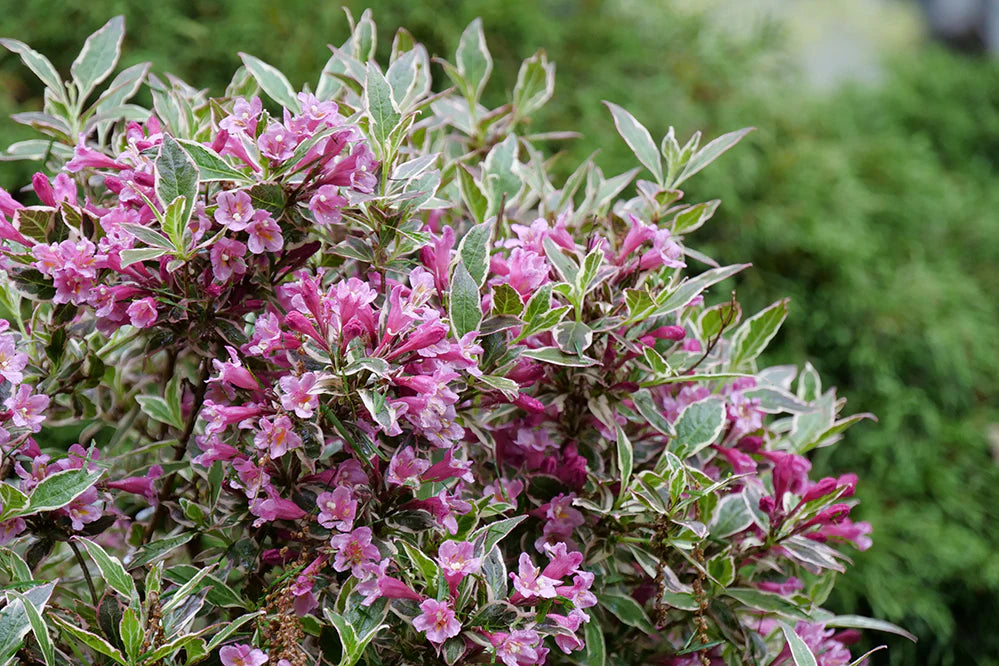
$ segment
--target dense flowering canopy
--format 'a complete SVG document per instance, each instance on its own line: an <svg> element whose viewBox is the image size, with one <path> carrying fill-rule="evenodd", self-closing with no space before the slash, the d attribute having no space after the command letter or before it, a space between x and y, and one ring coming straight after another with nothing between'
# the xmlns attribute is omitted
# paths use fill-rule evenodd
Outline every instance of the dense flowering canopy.
<svg viewBox="0 0 999 666"><path fill-rule="evenodd" d="M670 130L660 147L627 111L608 103L618 131L654 179L635 182L638 169L608 178L590 161L557 187L541 147L566 135L521 135L530 115L552 96L554 68L541 52L524 62L509 105L487 110L479 100L492 66L478 21L464 31L455 64L443 63L455 89L433 94L426 49L399 31L387 70L374 63L374 25L366 14L331 58L314 89L295 90L279 71L248 54L225 94L215 98L140 64L123 71L87 106L116 63L124 25L116 18L91 38L65 83L43 57L14 39L3 42L48 84L45 112L20 117L49 137L13 146L9 154L44 159L54 175L35 174L31 206L0 189L3 284L0 329L2 495L0 567L9 580L0 658L27 654L48 664L104 658L119 664L227 664L481 663L848 664L854 627L892 627L820 609L850 549L870 547L870 526L849 519L856 476L812 479L807 452L834 442L863 415L839 418L842 403L810 366L758 368L756 361L787 315L786 300L750 317L716 286L748 265L721 266L687 246L687 237L711 217L719 202L685 204L678 186L740 140L744 129L701 146L698 135L681 147ZM143 84L153 95L152 111L129 102ZM67 429L80 442L60 451L56 434Z"/></svg>

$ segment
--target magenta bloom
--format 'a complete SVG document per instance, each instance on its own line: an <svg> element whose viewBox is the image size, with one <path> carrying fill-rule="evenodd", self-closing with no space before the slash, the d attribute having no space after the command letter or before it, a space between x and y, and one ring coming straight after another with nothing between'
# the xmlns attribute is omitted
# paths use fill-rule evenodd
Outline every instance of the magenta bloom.
<svg viewBox="0 0 999 666"><path fill-rule="evenodd" d="M280 227L267 211L259 210L254 213L252 219L246 227L249 238L246 245L252 254L261 254L266 251L275 252L279 251L283 245L283 238Z"/></svg>
<svg viewBox="0 0 999 666"><path fill-rule="evenodd" d="M17 351L15 342L15 338L11 335L0 336L0 375L9 382L14 385L20 384L23 379L23 371L27 364L28 360L27 355Z"/></svg>
<svg viewBox="0 0 999 666"><path fill-rule="evenodd" d="M541 640L538 634L532 630L517 630L507 634L502 632L493 635L491 640L495 648L497 657L507 666L521 666L540 663L539 650L536 649Z"/></svg>
<svg viewBox="0 0 999 666"><path fill-rule="evenodd" d="M339 486L332 492L324 492L319 495L316 500L319 511L318 522L323 526L329 529L334 529L344 532L349 532L352 528L358 504L353 498L350 489L344 486Z"/></svg>
<svg viewBox="0 0 999 666"><path fill-rule="evenodd" d="M515 590L526 598L538 597L543 598L554 598L559 595L555 588L561 581L549 577L542 574L540 568L536 567L527 553L521 553L519 560L519 572L509 574L513 581Z"/></svg>
<svg viewBox="0 0 999 666"><path fill-rule="evenodd" d="M294 412L299 417L305 419L311 418L314 411L318 406L318 398L314 391L317 378L314 372L306 372L301 377L287 376L280 378L279 383L282 393L280 398L283 407Z"/></svg>
<svg viewBox="0 0 999 666"><path fill-rule="evenodd" d="M331 538L330 543L331 547L337 551L333 565L335 570L340 571L351 570L352 575L360 578L365 576L365 564L378 559L380 555L377 547L372 544L372 530L368 527L360 527L349 533L336 535Z"/></svg>
<svg viewBox="0 0 999 666"><path fill-rule="evenodd" d="M268 655L261 650L245 644L238 644L221 648L219 655L223 666L261 666L268 661Z"/></svg>
<svg viewBox="0 0 999 666"><path fill-rule="evenodd" d="M255 436L254 443L258 449L267 450L271 458L279 458L289 450L300 447L302 443L301 439L294 431L291 419L285 415L280 415L273 419L261 418L259 424L260 429Z"/></svg>
<svg viewBox="0 0 999 666"><path fill-rule="evenodd" d="M477 573L481 567L481 558L474 557L474 545L468 541L458 542L449 540L441 544L438 551L437 563L441 566L446 578L460 580L467 575Z"/></svg>
<svg viewBox="0 0 999 666"><path fill-rule="evenodd" d="M156 303L155 299L151 297L146 297L133 302L128 307L126 311L132 325L137 328L147 328L151 326L155 323L157 318Z"/></svg>
<svg viewBox="0 0 999 666"><path fill-rule="evenodd" d="M245 274L247 266L244 258L247 248L243 243L232 239L220 238L212 247L210 253L210 259L214 276L219 282L226 282L235 275Z"/></svg>
<svg viewBox="0 0 999 666"><path fill-rule="evenodd" d="M449 638L456 636L461 632L461 623L457 620L454 612L446 601L437 601L433 599L427 599L421 603L420 609L424 612L413 620L413 627L425 633L428 640L436 644L441 644Z"/></svg>
<svg viewBox="0 0 999 666"><path fill-rule="evenodd" d="M428 461L417 458L411 447L405 447L396 452L390 462L386 478L388 483L394 485L411 485L418 486L420 476L431 466Z"/></svg>
<svg viewBox="0 0 999 666"><path fill-rule="evenodd" d="M246 228L255 213L250 196L247 192L240 190L236 191L222 191L217 198L217 208L214 216L216 221L234 231L240 231Z"/></svg>
<svg viewBox="0 0 999 666"><path fill-rule="evenodd" d="M339 223L342 217L341 210L347 203L346 198L338 194L338 189L331 185L324 185L318 189L317 193L310 199L308 206L318 224L322 226Z"/></svg>
<svg viewBox="0 0 999 666"><path fill-rule="evenodd" d="M252 137L255 133L258 119L262 112L262 103L259 97L254 96L249 102L243 98L236 98L231 115L223 119L219 123L220 128L232 134L240 132Z"/></svg>
<svg viewBox="0 0 999 666"><path fill-rule="evenodd" d="M11 420L16 427L28 427L34 432L39 432L41 423L46 419L43 413L48 407L51 398L43 394L32 395L33 388L27 385L21 384L16 393L7 398L4 405L12 411Z"/></svg>
<svg viewBox="0 0 999 666"><path fill-rule="evenodd" d="M296 144L296 135L289 129L279 122L272 122L260 136L257 141L261 154L273 161L278 162L286 160L293 155Z"/></svg>

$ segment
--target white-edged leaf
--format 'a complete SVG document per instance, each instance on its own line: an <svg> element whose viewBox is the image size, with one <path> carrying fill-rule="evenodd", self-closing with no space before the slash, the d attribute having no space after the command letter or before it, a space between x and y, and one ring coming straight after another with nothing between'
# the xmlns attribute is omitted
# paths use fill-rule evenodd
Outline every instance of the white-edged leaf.
<svg viewBox="0 0 999 666"><path fill-rule="evenodd" d="M3 47L19 56L24 64L56 95L58 100L66 101L66 93L60 75L50 61L42 54L30 48L27 44L15 39L3 38L0 43Z"/></svg>
<svg viewBox="0 0 999 666"><path fill-rule="evenodd" d="M82 102L92 91L94 87L110 75L118 61L125 27L124 16L115 16L97 31L88 37L80 53L71 65L71 75L78 88L78 97Z"/></svg>
<svg viewBox="0 0 999 666"><path fill-rule="evenodd" d="M691 404L684 408L678 416L674 425L676 433L676 439L673 448L675 454L682 459L694 455L715 441L722 431L726 421L726 414L723 402L716 398L709 398Z"/></svg>
<svg viewBox="0 0 999 666"><path fill-rule="evenodd" d="M484 88L493 67L492 58L487 47L480 18L475 18L462 33L456 53L456 58L458 70L469 85L473 98L477 102Z"/></svg>
<svg viewBox="0 0 999 666"><path fill-rule="evenodd" d="M814 654L802 638L795 633L794 629L782 622L781 628L787 642L795 666L819 666Z"/></svg>
<svg viewBox="0 0 999 666"><path fill-rule="evenodd" d="M103 579L110 587L119 593L127 600L131 600L135 593L135 585L133 579L127 572L119 559L109 554L98 544L92 540L81 537L76 537L76 541L84 546L90 556L96 563Z"/></svg>
<svg viewBox="0 0 999 666"><path fill-rule="evenodd" d="M271 65L251 55L240 52L239 55L244 65L266 94L272 99L295 113L300 113L301 109L294 89L284 74Z"/></svg>
<svg viewBox="0 0 999 666"><path fill-rule="evenodd" d="M612 102L604 101L604 103L611 111L616 128L621 136L639 160L654 176L657 182L663 184L663 172L661 155L648 130L626 110Z"/></svg>
<svg viewBox="0 0 999 666"><path fill-rule="evenodd" d="M722 154L734 146L745 136L755 128L750 127L724 134L710 142L698 151L688 162L672 186L675 187L707 166L714 161Z"/></svg>

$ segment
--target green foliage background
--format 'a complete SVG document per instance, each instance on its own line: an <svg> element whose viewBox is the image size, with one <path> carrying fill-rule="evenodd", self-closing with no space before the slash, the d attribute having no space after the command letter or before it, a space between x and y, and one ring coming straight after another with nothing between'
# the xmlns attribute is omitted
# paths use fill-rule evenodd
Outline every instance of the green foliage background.
<svg viewBox="0 0 999 666"><path fill-rule="evenodd" d="M760 308L786 294L792 297L792 311L769 361L800 362L807 358L847 396L854 411L875 411L881 422L855 427L846 443L816 461L823 473L858 472L862 517L874 523L875 548L862 554L836 590L839 611L874 614L900 623L921 636L917 646L890 637L867 636L870 646L887 641L892 649L875 657L875 664L999 664L999 525L999 470L986 433L999 422L999 304L999 189L994 186L999 150L999 65L926 48L889 67L881 85L818 95L799 84L781 45L780 25L761 24L742 38L721 31L695 15L671 11L658 2L430 0L408 3L375 0L347 3L356 14L369 5L381 29L381 49L387 50L395 27L403 24L436 54L451 54L465 24L480 15L497 65L490 91L494 101L511 89L520 60L543 46L558 65L556 97L536 122L546 129L576 129L585 138L564 146L566 173L599 146L597 161L608 175L632 166L634 159L616 135L601 98L621 103L659 135L672 124L682 139L698 128L710 135L751 124L759 131L692 183L692 197L722 198L721 211L701 233L720 262L752 260L755 266L736 286L746 306ZM1 1L2 33L26 41L65 71L86 35L114 14L126 14L128 32L123 65L146 60L197 85L220 91L238 64L237 51L251 52L285 71L293 83L313 82L333 45L342 43L348 31L339 5L312 1L96 0L71 5L57 0ZM13 55L0 58L0 115L41 107L40 88ZM0 183L12 190L28 182L33 165L0 163ZM31 130L0 122L0 144L29 136Z"/></svg>

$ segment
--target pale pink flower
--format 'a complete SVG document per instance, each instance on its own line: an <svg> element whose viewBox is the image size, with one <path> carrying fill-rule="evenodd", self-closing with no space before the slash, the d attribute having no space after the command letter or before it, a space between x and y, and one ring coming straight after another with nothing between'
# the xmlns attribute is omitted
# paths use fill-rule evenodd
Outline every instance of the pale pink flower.
<svg viewBox="0 0 999 666"><path fill-rule="evenodd" d="M335 570L340 571L351 570L352 574L359 578L364 576L364 565L379 558L378 548L372 544L372 530L368 527L359 527L352 532L333 536L330 541L330 545L336 552L333 565Z"/></svg>
<svg viewBox="0 0 999 666"><path fill-rule="evenodd" d="M283 245L283 238L280 227L267 211L257 210L254 214L252 219L246 227L246 231L249 236L247 243L248 250L254 254L261 254L266 251L275 252L279 251Z"/></svg>
<svg viewBox="0 0 999 666"><path fill-rule="evenodd" d="M244 259L247 249L246 245L233 239L221 238L210 249L210 259L214 276L219 282L225 282L234 276L243 275L246 271L247 266Z"/></svg>
<svg viewBox="0 0 999 666"><path fill-rule="evenodd" d="M261 666L268 661L268 655L261 650L245 644L238 644L221 648L219 655L223 666Z"/></svg>
<svg viewBox="0 0 999 666"><path fill-rule="evenodd" d="M350 489L344 486L339 486L332 492L323 492L317 497L316 502L319 509L318 522L324 527L338 530L342 532L349 532L352 528L358 504L353 498Z"/></svg>
<svg viewBox="0 0 999 666"><path fill-rule="evenodd" d="M516 591L526 598L536 597L549 599L558 596L556 588L560 581L543 575L540 568L535 566L527 553L521 553L519 560L519 573L510 573Z"/></svg>
<svg viewBox="0 0 999 666"><path fill-rule="evenodd" d="M253 441L258 449L267 450L271 458L278 458L288 451L300 447L302 443L301 437L295 433L291 419L285 415L280 415L271 419L265 417L259 420L259 429Z"/></svg>
<svg viewBox="0 0 999 666"><path fill-rule="evenodd" d="M449 638L456 636L461 632L461 624L456 618L455 613L446 601L437 601L433 599L427 599L421 603L420 607L422 614L413 620L414 628L425 633L428 640L433 643L440 644L444 642Z"/></svg>
<svg viewBox="0 0 999 666"><path fill-rule="evenodd" d="M279 378L279 385L282 392L280 397L282 405L285 409L293 411L299 417L305 419L311 418L314 411L318 406L318 399L314 388L318 377L312 372L306 372L301 377L287 376Z"/></svg>
<svg viewBox="0 0 999 666"><path fill-rule="evenodd" d="M234 231L244 230L250 222L256 212L252 205L251 197L247 192L240 190L234 191L224 191L219 194L216 200L218 205L214 215L216 221Z"/></svg>

